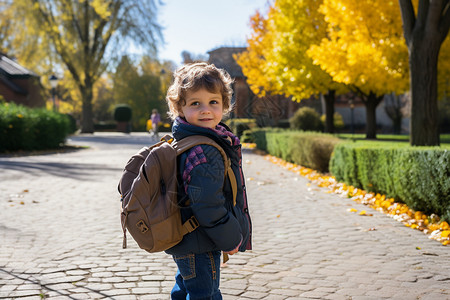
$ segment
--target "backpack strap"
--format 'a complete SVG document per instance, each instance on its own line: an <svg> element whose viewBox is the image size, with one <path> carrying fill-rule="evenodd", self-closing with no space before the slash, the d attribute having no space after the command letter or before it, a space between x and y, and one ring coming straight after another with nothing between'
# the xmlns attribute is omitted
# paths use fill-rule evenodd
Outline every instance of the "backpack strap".
<svg viewBox="0 0 450 300"><path fill-rule="evenodd" d="M231 161L221 146L217 144L214 140L205 136L199 135L192 135L194 136L189 136L178 141L174 141L172 144L173 148L177 150L177 156L195 146L200 145L208 145L213 146L218 149L222 156L224 162L225 172L225 176L228 176L231 185L233 198L233 205L236 206L237 188L237 183L236 178L231 166ZM169 138L169 143L171 143L170 136L166 135L163 139Z"/></svg>

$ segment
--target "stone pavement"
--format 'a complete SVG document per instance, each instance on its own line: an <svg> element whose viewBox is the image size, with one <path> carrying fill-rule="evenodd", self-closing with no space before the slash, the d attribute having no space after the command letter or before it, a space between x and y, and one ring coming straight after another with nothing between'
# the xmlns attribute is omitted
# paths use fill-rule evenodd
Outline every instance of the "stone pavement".
<svg viewBox="0 0 450 300"><path fill-rule="evenodd" d="M153 142L148 134L97 133L93 135L74 136L68 141L72 144L90 146L89 149L70 152L11 157L0 156L0 299L168 299L174 281L175 265L169 256L162 253L149 254L139 249L129 236L129 249L122 249L122 235L119 218L120 204L116 187L124 165L130 156L142 146ZM406 227L383 214L373 211L373 216L362 216L346 211L351 207L361 210L369 208L308 184L308 180L269 162L262 156L249 152L244 152L244 170L247 180L250 209L254 228L253 251L234 255L222 269L221 290L225 299L450 299L450 247L445 247L418 231Z"/></svg>

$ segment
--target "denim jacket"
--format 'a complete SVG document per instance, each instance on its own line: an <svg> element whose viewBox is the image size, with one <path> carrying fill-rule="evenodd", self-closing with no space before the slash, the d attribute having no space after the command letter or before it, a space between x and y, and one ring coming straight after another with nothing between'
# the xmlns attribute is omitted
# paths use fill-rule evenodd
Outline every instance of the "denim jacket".
<svg viewBox="0 0 450 300"><path fill-rule="evenodd" d="M183 241L166 251L168 254L179 255L194 253L202 253L210 251L231 251L239 245L239 251L251 250L251 237L252 227L248 207L244 176L242 170L242 163L241 146L238 138L234 136L226 125L220 123L215 130L191 125L181 118L176 118L172 130L173 136L177 141L191 135L204 135L213 139L224 149L231 161L237 184L237 192L236 205L233 206L232 192L229 180L226 176L222 156L215 147L208 145L198 145L178 156L178 178L179 182L178 199L181 209L182 221L184 222L194 214L200 225L196 230L184 236Z"/></svg>

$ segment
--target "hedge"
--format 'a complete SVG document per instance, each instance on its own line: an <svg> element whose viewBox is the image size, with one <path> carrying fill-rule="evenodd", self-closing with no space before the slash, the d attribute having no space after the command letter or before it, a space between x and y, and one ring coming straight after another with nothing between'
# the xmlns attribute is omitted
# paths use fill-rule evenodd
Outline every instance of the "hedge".
<svg viewBox="0 0 450 300"><path fill-rule="evenodd" d="M330 171L337 180L365 190L384 194L406 204L412 209L428 213L435 213L450 221L450 146L434 147L412 147L407 144L392 144L376 142L350 143L337 144L330 162Z"/></svg>
<svg viewBox="0 0 450 300"><path fill-rule="evenodd" d="M342 141L329 134L314 132L295 131L279 129L271 129L263 128L244 132L243 139L247 141L252 140L257 144L257 148L265 151L284 160L323 172L327 172L331 155L336 144Z"/></svg>
<svg viewBox="0 0 450 300"><path fill-rule="evenodd" d="M47 110L43 108L34 109L12 103L0 103L0 152L23 150L33 150L52 149L60 147L64 142L71 129L70 120L68 116Z"/></svg>

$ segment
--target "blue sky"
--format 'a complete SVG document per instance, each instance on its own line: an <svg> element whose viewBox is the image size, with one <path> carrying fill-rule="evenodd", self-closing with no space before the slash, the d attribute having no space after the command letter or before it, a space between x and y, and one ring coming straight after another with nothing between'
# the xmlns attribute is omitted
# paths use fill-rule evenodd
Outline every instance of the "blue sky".
<svg viewBox="0 0 450 300"><path fill-rule="evenodd" d="M172 60L179 66L182 60L181 56L181 52L185 50L194 54L198 54L207 55L207 52L221 46L246 46L246 39L249 35L251 31L249 23L251 16L258 10L264 13L267 11L267 0L228 0L224 1L204 0L164 0L165 4L159 8L159 14L158 16L159 24L163 26L163 34L166 44L159 49L159 59Z"/></svg>

